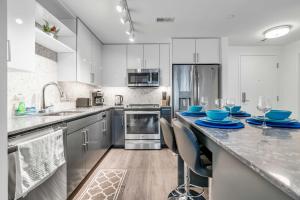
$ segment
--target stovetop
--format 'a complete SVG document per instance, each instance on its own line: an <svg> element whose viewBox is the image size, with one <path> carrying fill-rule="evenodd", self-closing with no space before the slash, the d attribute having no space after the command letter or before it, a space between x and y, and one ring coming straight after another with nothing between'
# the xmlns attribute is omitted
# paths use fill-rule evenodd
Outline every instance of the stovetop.
<svg viewBox="0 0 300 200"><path fill-rule="evenodd" d="M160 108L159 104L129 104L124 108L127 110L159 110Z"/></svg>

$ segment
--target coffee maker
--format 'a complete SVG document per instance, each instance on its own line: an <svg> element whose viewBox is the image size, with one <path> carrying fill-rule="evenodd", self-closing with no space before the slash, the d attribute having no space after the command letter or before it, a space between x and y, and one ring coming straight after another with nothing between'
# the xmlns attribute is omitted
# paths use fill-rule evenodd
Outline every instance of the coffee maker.
<svg viewBox="0 0 300 200"><path fill-rule="evenodd" d="M104 103L104 95L99 89L98 91L92 92L92 102L93 106L102 106Z"/></svg>

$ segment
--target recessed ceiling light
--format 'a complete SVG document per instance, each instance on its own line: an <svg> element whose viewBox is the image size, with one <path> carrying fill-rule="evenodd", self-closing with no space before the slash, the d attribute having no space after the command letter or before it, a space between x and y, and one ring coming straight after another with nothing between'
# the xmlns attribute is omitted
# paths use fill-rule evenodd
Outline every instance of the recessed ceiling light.
<svg viewBox="0 0 300 200"><path fill-rule="evenodd" d="M268 39L278 38L288 34L290 31L292 27L291 25L281 25L283 26L279 26L271 28L267 30L263 33L265 38Z"/></svg>
<svg viewBox="0 0 300 200"><path fill-rule="evenodd" d="M125 4L124 0L120 0L118 4L116 6L116 10L120 13L122 13L125 9Z"/></svg>
<svg viewBox="0 0 300 200"><path fill-rule="evenodd" d="M20 25L23 24L23 20L19 18L17 18L16 17L15 22Z"/></svg>

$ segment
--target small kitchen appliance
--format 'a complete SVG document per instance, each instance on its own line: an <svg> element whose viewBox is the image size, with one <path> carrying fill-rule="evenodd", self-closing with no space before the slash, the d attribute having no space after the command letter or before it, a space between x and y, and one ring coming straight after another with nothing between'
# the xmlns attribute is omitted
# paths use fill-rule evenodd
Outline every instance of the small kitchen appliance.
<svg viewBox="0 0 300 200"><path fill-rule="evenodd" d="M123 99L124 101L123 95L115 95L115 105L119 106L122 105L123 105Z"/></svg>
<svg viewBox="0 0 300 200"><path fill-rule="evenodd" d="M99 89L98 91L92 92L92 102L93 106L102 106L104 103L104 95Z"/></svg>
<svg viewBox="0 0 300 200"><path fill-rule="evenodd" d="M77 98L76 101L76 105L77 109L79 107L91 107L91 102L90 98Z"/></svg>
<svg viewBox="0 0 300 200"><path fill-rule="evenodd" d="M128 87L159 87L160 83L160 70L158 69L127 69Z"/></svg>

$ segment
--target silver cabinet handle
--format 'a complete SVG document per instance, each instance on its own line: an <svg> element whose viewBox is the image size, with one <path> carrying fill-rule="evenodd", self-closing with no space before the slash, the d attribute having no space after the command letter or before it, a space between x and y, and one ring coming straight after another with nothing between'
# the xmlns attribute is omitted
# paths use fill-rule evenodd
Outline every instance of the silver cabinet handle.
<svg viewBox="0 0 300 200"><path fill-rule="evenodd" d="M249 101L248 99L247 101L246 92L242 92L242 103L245 103Z"/></svg>
<svg viewBox="0 0 300 200"><path fill-rule="evenodd" d="M7 40L7 62L11 62L11 45L10 40Z"/></svg>
<svg viewBox="0 0 300 200"><path fill-rule="evenodd" d="M81 131L83 140L82 146L84 151L86 151L86 147L87 143L86 145L86 139L85 130L82 130L82 133Z"/></svg>

